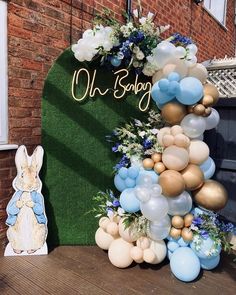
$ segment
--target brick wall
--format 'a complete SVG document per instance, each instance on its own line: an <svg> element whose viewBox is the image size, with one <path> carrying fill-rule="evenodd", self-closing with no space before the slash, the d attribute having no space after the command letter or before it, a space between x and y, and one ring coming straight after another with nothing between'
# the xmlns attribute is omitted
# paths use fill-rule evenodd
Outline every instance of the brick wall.
<svg viewBox="0 0 236 295"><path fill-rule="evenodd" d="M9 93L9 143L25 144L30 152L41 140L41 99L44 80L50 67L59 54L72 43L77 41L83 31L91 26L91 21L95 13L100 11L105 7L110 8L113 12L116 19L122 20L122 12L125 8L126 1L98 0L88 0L84 1L72 0L10 0L8 4L8 33ZM194 39L198 45L199 49L198 57L200 61L206 60L215 57L233 56L235 52L234 0L228 0L227 22L226 24L227 30L218 24L202 7L195 4L190 0L142 0L144 13L150 11L157 13L156 22L161 25L170 24L172 27L168 34L177 31ZM12 195L11 183L15 175L14 160L15 151L0 151L0 241L4 242L5 232L5 209L7 201ZM132 9L136 6L136 1L133 1Z"/></svg>

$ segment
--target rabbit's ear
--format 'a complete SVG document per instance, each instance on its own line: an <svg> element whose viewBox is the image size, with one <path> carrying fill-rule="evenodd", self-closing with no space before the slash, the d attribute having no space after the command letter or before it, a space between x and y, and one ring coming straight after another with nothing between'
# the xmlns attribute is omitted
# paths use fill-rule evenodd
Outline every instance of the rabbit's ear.
<svg viewBox="0 0 236 295"><path fill-rule="evenodd" d="M32 160L31 165L39 174L39 172L42 166L43 161L43 157L44 151L42 147L43 146L37 146L34 151L32 156Z"/></svg>
<svg viewBox="0 0 236 295"><path fill-rule="evenodd" d="M22 171L24 168L28 167L28 156L26 148L24 145L21 145L18 149L16 153L15 160L16 167L18 172Z"/></svg>

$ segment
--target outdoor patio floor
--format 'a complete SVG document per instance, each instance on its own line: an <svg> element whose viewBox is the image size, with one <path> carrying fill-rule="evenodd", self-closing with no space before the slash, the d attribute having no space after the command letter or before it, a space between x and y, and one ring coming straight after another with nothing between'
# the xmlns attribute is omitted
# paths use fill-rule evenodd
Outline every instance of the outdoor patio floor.
<svg viewBox="0 0 236 295"><path fill-rule="evenodd" d="M223 256L220 265L214 271L202 271L197 281L189 283L184 283L179 281L171 274L168 262L164 261L161 265L151 266L147 264L138 265L134 264L127 269L118 269L109 263L107 253L94 246L61 246L52 250L48 256L0 257L0 294L7 294L11 295L18 294L32 294L36 295L51 294L89 294L113 294L125 295L132 294L185 294L218 295L236 294L236 264L232 260L232 256Z"/></svg>

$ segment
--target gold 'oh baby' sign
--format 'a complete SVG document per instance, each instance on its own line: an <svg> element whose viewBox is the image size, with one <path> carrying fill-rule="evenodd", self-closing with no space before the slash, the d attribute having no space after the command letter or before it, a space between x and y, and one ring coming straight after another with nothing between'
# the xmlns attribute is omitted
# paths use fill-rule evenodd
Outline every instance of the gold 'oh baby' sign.
<svg viewBox="0 0 236 295"><path fill-rule="evenodd" d="M79 70L75 70L73 76L71 88L71 92L73 99L79 102L83 102L87 98L92 98L96 95L104 96L109 93L112 93L113 97L118 100L124 98L127 94L134 93L135 95L140 94L138 106L141 111L146 111L149 107L151 99L151 90L152 86L151 82L141 82L138 75L135 76L133 83L128 83L127 79L129 76L129 71L126 69L121 69L111 73L111 75L114 75L113 84L111 88L104 88L104 85L97 85L97 80L96 78L98 74L96 69L90 72L85 68L80 68ZM83 79L83 89L80 87Z"/></svg>

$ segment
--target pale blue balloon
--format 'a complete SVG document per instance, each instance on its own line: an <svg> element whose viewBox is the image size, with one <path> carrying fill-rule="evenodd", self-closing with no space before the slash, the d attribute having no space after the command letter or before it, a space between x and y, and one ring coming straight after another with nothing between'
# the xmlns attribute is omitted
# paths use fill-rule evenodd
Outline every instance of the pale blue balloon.
<svg viewBox="0 0 236 295"><path fill-rule="evenodd" d="M169 85L170 83L168 79L162 79L160 80L159 80L158 84L160 91L164 92L168 92L167 91L169 87Z"/></svg>
<svg viewBox="0 0 236 295"><path fill-rule="evenodd" d="M179 247L179 248L175 250L171 256L170 261L170 267L172 272L175 276L178 279L185 282L189 282L194 280L198 277L201 268L199 259L190 247Z"/></svg>
<svg viewBox="0 0 236 295"><path fill-rule="evenodd" d="M126 185L124 180L118 175L120 174L116 174L114 178L114 184L118 191L122 192L122 191L126 189Z"/></svg>
<svg viewBox="0 0 236 295"><path fill-rule="evenodd" d="M135 193L135 189L131 188L127 188L121 193L120 198L120 204L123 209L127 212L130 213L134 213L140 210L140 202L136 197Z"/></svg>
<svg viewBox="0 0 236 295"><path fill-rule="evenodd" d="M133 179L129 177L128 176L125 180L125 184L128 188L132 188L135 187L136 183L137 182Z"/></svg>
<svg viewBox="0 0 236 295"><path fill-rule="evenodd" d="M204 175L205 180L209 179L214 175L216 168L216 167L215 163L211 157L207 157L209 158L199 166L202 171Z"/></svg>
<svg viewBox="0 0 236 295"><path fill-rule="evenodd" d="M191 77L185 77L187 78L183 78L180 82L180 94L179 92L176 96L179 101L180 102L185 105L191 105L196 103L202 98L203 94L203 88L202 84L197 78Z"/></svg>
<svg viewBox="0 0 236 295"><path fill-rule="evenodd" d="M159 177L157 173L153 170L141 170L139 173L138 177L136 179L136 185L142 185L142 180L144 176L150 176L152 180L152 184L156 184L158 183L158 179Z"/></svg>
<svg viewBox="0 0 236 295"><path fill-rule="evenodd" d="M180 86L178 82L176 81L171 81L167 92L168 94L168 95L172 96L176 96L179 92L180 90Z"/></svg>
<svg viewBox="0 0 236 295"><path fill-rule="evenodd" d="M173 241L169 241L167 244L168 251L169 249L172 253L173 252L178 248L181 246L177 243L179 242Z"/></svg>
<svg viewBox="0 0 236 295"><path fill-rule="evenodd" d="M118 173L119 175L122 179L126 179L128 176L128 168L124 167L123 167L119 169Z"/></svg>
<svg viewBox="0 0 236 295"><path fill-rule="evenodd" d="M156 94L157 96L155 101L160 104L164 104L170 102L174 97L174 95L172 94L168 94L168 91L165 92L160 90L157 90Z"/></svg>
<svg viewBox="0 0 236 295"><path fill-rule="evenodd" d="M192 241L190 244L191 249L192 249L199 258L208 259L209 259L216 256L220 254L221 250L221 246L217 245L219 246L214 245L214 241L209 237L206 239L201 239L200 249L198 249L198 246L196 241ZM213 251L212 253L212 249L215 249L214 253ZM208 253L211 252L211 254Z"/></svg>
<svg viewBox="0 0 236 295"><path fill-rule="evenodd" d="M128 177L133 178L131 179L136 179L139 174L139 168L137 167L131 166L133 167L129 167L128 170Z"/></svg>
<svg viewBox="0 0 236 295"><path fill-rule="evenodd" d="M179 246L184 247L188 247L190 243L186 241L181 237L182 238L179 238L178 242Z"/></svg>
<svg viewBox="0 0 236 295"><path fill-rule="evenodd" d="M151 95L154 101L157 102L158 98L158 93L156 92L161 90L160 89L157 81L152 87L151 91Z"/></svg>
<svg viewBox="0 0 236 295"><path fill-rule="evenodd" d="M169 249L167 252L167 258L170 260L172 256L173 252L172 253Z"/></svg>
<svg viewBox="0 0 236 295"><path fill-rule="evenodd" d="M209 259L206 259L200 258L200 263L202 268L206 270L211 270L217 267L220 261L220 255L218 255Z"/></svg>
<svg viewBox="0 0 236 295"><path fill-rule="evenodd" d="M113 66L116 67L120 66L121 62L121 59L120 59L116 57L112 57L110 61Z"/></svg>
<svg viewBox="0 0 236 295"><path fill-rule="evenodd" d="M169 74L167 78L168 78L169 81L178 81L176 82L180 81L180 76L177 72L173 72Z"/></svg>

